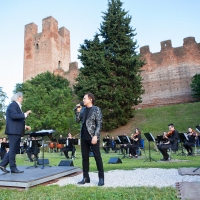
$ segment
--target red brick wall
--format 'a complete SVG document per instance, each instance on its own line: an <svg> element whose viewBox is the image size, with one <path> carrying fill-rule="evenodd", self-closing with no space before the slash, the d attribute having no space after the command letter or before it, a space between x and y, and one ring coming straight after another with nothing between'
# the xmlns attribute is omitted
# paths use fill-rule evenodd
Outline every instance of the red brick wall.
<svg viewBox="0 0 200 200"><path fill-rule="evenodd" d="M58 29L58 22L52 17L48 17L42 20L42 32L38 34L38 28L36 24L32 23L25 25L24 48L24 62L23 81L29 80L39 74L48 71L52 73L57 69L61 69L65 71L69 71L69 63L71 62L70 57L70 33L67 29L63 27Z"/></svg>
<svg viewBox="0 0 200 200"><path fill-rule="evenodd" d="M193 37L184 38L183 46L175 48L172 47L171 40L161 42L161 51L157 53L150 53L149 46L145 46L140 48L140 53L145 60L146 60L146 64L142 67L143 86L145 90L145 94L142 96L143 102L136 107L147 107L179 103L190 102L194 101L191 96L191 90L190 86L191 82L191 78L197 73L200 73L200 43L196 43L195 38Z"/></svg>

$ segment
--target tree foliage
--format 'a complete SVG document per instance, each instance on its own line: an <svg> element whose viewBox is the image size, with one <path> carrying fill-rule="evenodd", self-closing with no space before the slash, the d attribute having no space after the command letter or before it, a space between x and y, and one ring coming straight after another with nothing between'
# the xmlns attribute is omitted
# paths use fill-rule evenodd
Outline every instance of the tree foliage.
<svg viewBox="0 0 200 200"><path fill-rule="evenodd" d="M26 120L26 123L30 125L33 130L52 129L56 130L60 133L65 133L68 131L74 132L76 133L79 127L75 122L74 118L73 107L74 106L73 101L73 95L71 89L70 89L68 80L59 76L54 76L56 75L49 73L51 72L47 72L38 75L34 78L21 84L16 85L16 92L20 91L24 93L23 111L32 110L32 112Z"/></svg>
<svg viewBox="0 0 200 200"><path fill-rule="evenodd" d="M198 99L200 99L200 74L195 74L192 78L191 82L192 80L192 82L190 86L191 86L192 92L192 97Z"/></svg>
<svg viewBox="0 0 200 200"><path fill-rule="evenodd" d="M4 93L1 86L0 88L0 129L1 131L2 127L5 123L5 101L7 97L5 91Z"/></svg>
<svg viewBox="0 0 200 200"><path fill-rule="evenodd" d="M103 121L103 129L108 131L126 124L130 118L134 117L134 105L138 105L142 101L141 96L144 92L141 81L142 81L140 70L144 63L136 51L137 47L137 43L134 39L135 34L135 30L130 26L131 18L128 14L122 7L122 2L119 0L112 0L108 2L108 8L107 12L103 12L104 16L98 34L97 32L92 40L85 40L84 44L80 45L79 53L80 52L79 58L84 66L81 70L77 79L78 83L74 86L75 92L80 100L86 92L90 91L96 96L96 103L102 110L104 120Z"/></svg>

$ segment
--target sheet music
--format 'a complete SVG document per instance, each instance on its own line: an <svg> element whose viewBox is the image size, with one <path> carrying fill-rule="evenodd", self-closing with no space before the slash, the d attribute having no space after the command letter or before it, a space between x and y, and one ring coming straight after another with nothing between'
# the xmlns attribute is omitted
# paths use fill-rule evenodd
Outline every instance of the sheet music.
<svg viewBox="0 0 200 200"><path fill-rule="evenodd" d="M127 139L130 144L130 139L127 135L126 137Z"/></svg>
<svg viewBox="0 0 200 200"><path fill-rule="evenodd" d="M117 136L118 139L121 144L121 141L119 137Z"/></svg>
<svg viewBox="0 0 200 200"><path fill-rule="evenodd" d="M149 133L151 136L154 142L155 142L155 140L154 136L150 133Z"/></svg>
<svg viewBox="0 0 200 200"><path fill-rule="evenodd" d="M200 133L200 125L196 125L198 126L195 126L197 131Z"/></svg>
<svg viewBox="0 0 200 200"><path fill-rule="evenodd" d="M183 133L187 141L188 140L189 140L187 133Z"/></svg>

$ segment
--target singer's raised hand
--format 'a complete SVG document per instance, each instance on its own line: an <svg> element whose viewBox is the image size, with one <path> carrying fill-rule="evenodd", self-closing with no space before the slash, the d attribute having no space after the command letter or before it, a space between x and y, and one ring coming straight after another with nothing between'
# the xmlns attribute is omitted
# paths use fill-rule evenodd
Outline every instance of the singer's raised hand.
<svg viewBox="0 0 200 200"><path fill-rule="evenodd" d="M81 107L80 103L76 105L77 109L77 112L80 112L82 108L82 105Z"/></svg>

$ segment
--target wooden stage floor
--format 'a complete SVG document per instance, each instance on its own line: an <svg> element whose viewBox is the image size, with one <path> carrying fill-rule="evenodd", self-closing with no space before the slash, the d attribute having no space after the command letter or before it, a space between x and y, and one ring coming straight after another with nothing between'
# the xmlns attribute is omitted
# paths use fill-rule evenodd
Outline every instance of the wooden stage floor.
<svg viewBox="0 0 200 200"><path fill-rule="evenodd" d="M9 187L14 187L28 189L33 186L50 181L78 172L82 171L80 168L72 166L53 166L51 167L46 165L43 169L43 165L38 165L37 167L23 166L18 166L19 171L23 170L25 172L23 173L5 173L0 170L0 186ZM9 170L9 167L6 168Z"/></svg>

